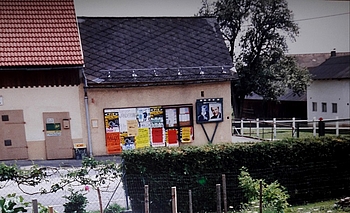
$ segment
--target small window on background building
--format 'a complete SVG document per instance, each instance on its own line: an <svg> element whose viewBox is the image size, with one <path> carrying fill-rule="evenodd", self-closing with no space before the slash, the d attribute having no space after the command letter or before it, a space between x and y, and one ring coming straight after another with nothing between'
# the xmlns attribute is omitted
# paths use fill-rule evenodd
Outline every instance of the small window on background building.
<svg viewBox="0 0 350 213"><path fill-rule="evenodd" d="M312 102L312 111L316 112L317 110L317 102Z"/></svg>
<svg viewBox="0 0 350 213"><path fill-rule="evenodd" d="M327 103L322 103L322 112L327 112Z"/></svg>
<svg viewBox="0 0 350 213"><path fill-rule="evenodd" d="M332 113L337 113L337 103L332 103Z"/></svg>

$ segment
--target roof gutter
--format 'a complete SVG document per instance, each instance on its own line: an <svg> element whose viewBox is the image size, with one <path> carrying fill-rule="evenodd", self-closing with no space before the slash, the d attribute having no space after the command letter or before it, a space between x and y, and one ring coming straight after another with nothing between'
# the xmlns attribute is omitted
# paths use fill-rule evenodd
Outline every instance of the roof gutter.
<svg viewBox="0 0 350 213"><path fill-rule="evenodd" d="M88 99L87 90L88 86L87 79L85 73L84 68L82 68L82 72L84 80L84 97L85 111L86 125L87 129L88 143L89 156L91 157L93 156L92 149L91 129L90 122Z"/></svg>

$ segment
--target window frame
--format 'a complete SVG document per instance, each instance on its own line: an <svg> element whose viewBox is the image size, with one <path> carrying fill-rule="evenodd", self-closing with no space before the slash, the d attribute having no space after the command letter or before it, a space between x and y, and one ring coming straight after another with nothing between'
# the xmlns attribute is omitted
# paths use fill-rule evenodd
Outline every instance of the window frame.
<svg viewBox="0 0 350 213"><path fill-rule="evenodd" d="M322 102L321 107L322 105L322 112L327 112L327 103L326 102Z"/></svg>

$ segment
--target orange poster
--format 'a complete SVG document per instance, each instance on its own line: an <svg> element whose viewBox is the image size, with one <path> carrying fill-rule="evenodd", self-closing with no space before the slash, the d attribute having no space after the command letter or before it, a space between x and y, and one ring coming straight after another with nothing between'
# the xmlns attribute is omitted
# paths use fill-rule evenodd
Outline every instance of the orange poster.
<svg viewBox="0 0 350 213"><path fill-rule="evenodd" d="M167 143L169 146L178 145L178 141L177 130L175 129L168 129L167 132Z"/></svg>
<svg viewBox="0 0 350 213"><path fill-rule="evenodd" d="M116 132L112 133L106 133L106 139L107 153L110 154L117 154L122 152L120 140L120 134L119 132Z"/></svg>

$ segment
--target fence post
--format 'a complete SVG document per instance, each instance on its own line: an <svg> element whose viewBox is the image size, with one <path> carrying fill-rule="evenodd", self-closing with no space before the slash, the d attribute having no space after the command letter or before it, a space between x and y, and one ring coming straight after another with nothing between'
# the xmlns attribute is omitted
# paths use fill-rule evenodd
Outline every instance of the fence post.
<svg viewBox="0 0 350 213"><path fill-rule="evenodd" d="M292 135L293 139L296 135L295 132L296 134L296 126L295 121L295 117L293 117L292 120Z"/></svg>
<svg viewBox="0 0 350 213"><path fill-rule="evenodd" d="M277 135L276 124L276 118L273 118L273 139L276 139Z"/></svg>
<svg viewBox="0 0 350 213"><path fill-rule="evenodd" d="M244 126L244 122L241 118L241 126L240 133L243 137L244 133L244 129L243 131Z"/></svg>
<svg viewBox="0 0 350 213"><path fill-rule="evenodd" d="M325 136L325 124L322 118L320 118L319 121L319 136Z"/></svg>
<svg viewBox="0 0 350 213"><path fill-rule="evenodd" d="M221 191L220 184L216 184L216 188L217 200L217 213L221 213Z"/></svg>
<svg viewBox="0 0 350 213"><path fill-rule="evenodd" d="M192 193L190 189L189 191L189 213L193 213L192 200Z"/></svg>
<svg viewBox="0 0 350 213"><path fill-rule="evenodd" d="M172 213L177 213L177 198L176 187L172 187Z"/></svg>
<svg viewBox="0 0 350 213"><path fill-rule="evenodd" d="M38 204L37 199L33 199L32 202L33 213L38 213Z"/></svg>
<svg viewBox="0 0 350 213"><path fill-rule="evenodd" d="M259 118L257 118L256 121L256 134L258 135L256 135L258 139L259 137Z"/></svg>
<svg viewBox="0 0 350 213"><path fill-rule="evenodd" d="M144 198L145 200L145 213L149 213L149 186L147 185L144 186L145 196L144 194L145 198Z"/></svg>
<svg viewBox="0 0 350 213"><path fill-rule="evenodd" d="M54 210L52 206L49 206L48 208L48 212L50 213L54 213Z"/></svg>
<svg viewBox="0 0 350 213"><path fill-rule="evenodd" d="M316 117L313 117L313 136L316 137Z"/></svg>
<svg viewBox="0 0 350 213"><path fill-rule="evenodd" d="M336 121L337 119L336 124L336 136L339 136L339 120L338 122L339 117L337 115L336 117Z"/></svg>
<svg viewBox="0 0 350 213"><path fill-rule="evenodd" d="M227 199L226 184L226 175L224 174L222 174L222 183L223 197L222 195L223 199L224 209L224 213L227 213Z"/></svg>

